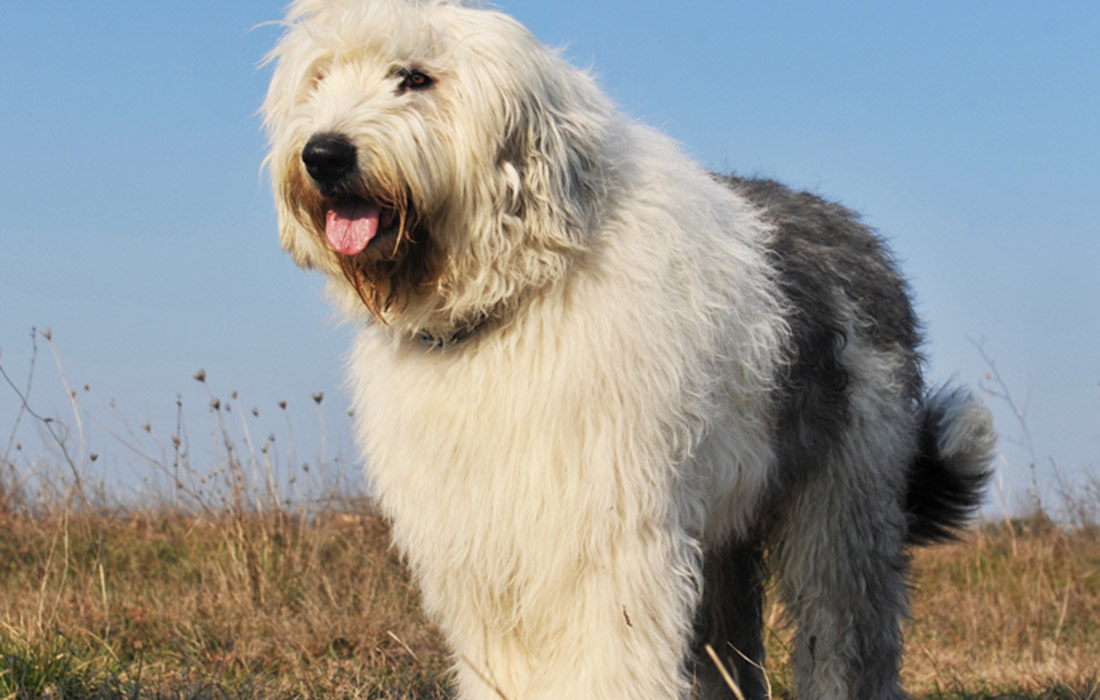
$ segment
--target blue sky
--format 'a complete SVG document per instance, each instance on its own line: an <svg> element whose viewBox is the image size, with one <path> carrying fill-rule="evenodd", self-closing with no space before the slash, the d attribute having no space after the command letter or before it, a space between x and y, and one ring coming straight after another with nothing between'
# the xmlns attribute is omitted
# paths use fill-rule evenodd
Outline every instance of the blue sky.
<svg viewBox="0 0 1100 700"><path fill-rule="evenodd" d="M675 3L512 0L498 3L578 65L591 68L624 112L668 132L707 167L776 178L853 206L889 238L913 285L928 334L929 377L979 384L987 368L973 341L982 342L1020 405L1025 407L1035 453L1070 475L1100 472L1100 52L1100 4L1092 2L727 2ZM256 115L270 71L256 66L279 32L261 23L281 16L282 3L257 0L165 2L52 3L13 0L4 6L0 36L0 362L20 382L26 373L31 326L51 328L71 384L88 384L137 426L146 420L171 433L178 393L201 426L207 398L190 376L202 366L216 392L240 391L243 403L265 408L287 399L303 445L316 418L309 394L326 391L329 442L350 453L341 406L341 357L350 332L335 325L319 293L320 279L301 273L278 248L269 186L259 167L265 146ZM47 357L41 357L32 401L44 412L64 417L65 399ZM1025 455L1005 440L1006 483L1026 486ZM0 450L6 444L17 406L13 393L0 384ZM124 453L103 434L91 438L124 474L136 473ZM994 400L999 426L1009 439L1021 435L1010 410Z"/></svg>

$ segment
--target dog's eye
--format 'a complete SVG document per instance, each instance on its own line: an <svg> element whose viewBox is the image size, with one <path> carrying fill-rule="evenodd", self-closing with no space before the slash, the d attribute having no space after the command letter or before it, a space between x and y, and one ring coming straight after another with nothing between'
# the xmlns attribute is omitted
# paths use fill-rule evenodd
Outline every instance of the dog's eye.
<svg viewBox="0 0 1100 700"><path fill-rule="evenodd" d="M418 70L410 70L402 74L402 81L399 87L401 92L409 90L422 90L431 86L435 82L432 78L426 74Z"/></svg>

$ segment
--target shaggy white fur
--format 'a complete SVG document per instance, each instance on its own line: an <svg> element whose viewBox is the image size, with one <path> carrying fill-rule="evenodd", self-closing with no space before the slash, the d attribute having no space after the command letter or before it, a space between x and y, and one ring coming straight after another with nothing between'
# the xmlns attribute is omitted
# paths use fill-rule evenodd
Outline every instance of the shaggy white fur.
<svg viewBox="0 0 1100 700"><path fill-rule="evenodd" d="M807 398L796 395L800 361L796 301L776 246L782 223L740 183L720 181L691 162L669 139L620 115L590 80L503 13L436 0L296 0L289 10L264 111L283 245L300 265L327 273L330 294L360 330L348 360L360 440L376 499L393 523L393 536L422 587L424 602L454 648L460 697L471 699L692 698L699 638L752 614L700 602L723 552L749 542L770 549L799 627L798 684L807 698L896 696L897 618L904 609L902 545L909 527L903 503L923 424L915 357L902 341L880 339L837 275L828 282L842 343L827 354L838 375L834 445L816 444L808 410L822 374L806 370ZM944 394L937 427L944 464L955 458L978 482L988 465L989 416L964 394ZM700 671L696 694L724 698L729 690ZM857 678L868 658L886 665L873 689ZM755 688L754 670L734 664L746 689ZM867 627L882 624L883 643L865 643ZM783 415L805 423L804 440Z"/></svg>

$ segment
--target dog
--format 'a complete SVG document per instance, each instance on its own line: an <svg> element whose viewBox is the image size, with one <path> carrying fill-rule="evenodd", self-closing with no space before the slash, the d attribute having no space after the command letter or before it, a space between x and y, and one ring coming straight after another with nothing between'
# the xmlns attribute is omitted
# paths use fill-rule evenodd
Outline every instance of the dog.
<svg viewBox="0 0 1100 700"><path fill-rule="evenodd" d="M795 629L792 656L796 695L815 700L903 698L899 676L909 546L950 538L978 505L995 445L990 414L964 387L928 388L922 377L921 336L908 291L882 238L841 205L764 180L712 174L691 161L672 140L618 112L593 81L504 13L445 0L294 0L269 60L275 67L262 109L282 245L298 265L326 274L328 294L359 331L347 358L355 421L371 488L422 591L423 603L453 649L458 696L470 700L676 699L734 697L705 650L709 644L745 698L766 697L761 615L766 577L772 576Z"/></svg>

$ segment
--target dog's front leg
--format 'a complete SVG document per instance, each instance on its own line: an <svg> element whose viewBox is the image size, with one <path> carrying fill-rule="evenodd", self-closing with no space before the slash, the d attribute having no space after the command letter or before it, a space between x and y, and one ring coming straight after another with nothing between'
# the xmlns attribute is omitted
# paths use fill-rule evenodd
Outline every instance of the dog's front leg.
<svg viewBox="0 0 1100 700"><path fill-rule="evenodd" d="M546 572L546 580L526 582L528 588L504 595L519 604L515 625L509 630L482 625L459 644L457 675L463 699L474 700L560 700L564 699L617 700L676 700L690 698L691 688L688 666L692 612L699 599L699 552L695 542L677 528L660 522L626 522L614 540L601 543L599 554L578 549L573 566Z"/></svg>

